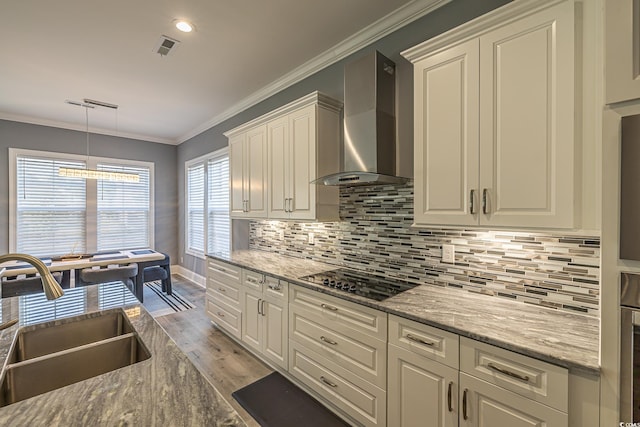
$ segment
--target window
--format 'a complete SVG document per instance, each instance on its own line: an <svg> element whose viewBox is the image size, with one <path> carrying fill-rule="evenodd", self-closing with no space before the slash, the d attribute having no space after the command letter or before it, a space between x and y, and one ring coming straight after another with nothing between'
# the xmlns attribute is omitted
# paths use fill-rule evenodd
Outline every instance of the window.
<svg viewBox="0 0 640 427"><path fill-rule="evenodd" d="M186 252L192 255L202 257L205 253L226 252L230 251L231 232L231 223L229 215L229 160L226 148L190 161L185 164L186 186Z"/></svg>
<svg viewBox="0 0 640 427"><path fill-rule="evenodd" d="M113 172L120 172L137 174L140 178L139 182L126 182L101 180L97 182L97 247L98 251L132 248L148 247L150 239L149 233L150 209L150 193L149 167L128 166L99 163L96 169Z"/></svg>
<svg viewBox="0 0 640 427"><path fill-rule="evenodd" d="M119 159L108 159L28 150L10 149L10 250L40 256L58 255L108 250L153 247L153 164ZM82 168L87 167L93 169L137 173L140 177L139 183L90 180L58 176L59 167Z"/></svg>

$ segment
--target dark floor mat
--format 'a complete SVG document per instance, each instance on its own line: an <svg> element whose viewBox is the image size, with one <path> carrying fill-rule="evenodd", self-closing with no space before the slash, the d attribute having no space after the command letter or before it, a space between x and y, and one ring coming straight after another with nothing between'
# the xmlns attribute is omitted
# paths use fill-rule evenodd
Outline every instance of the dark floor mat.
<svg viewBox="0 0 640 427"><path fill-rule="evenodd" d="M232 395L250 415L264 427L343 427L349 425L334 414L312 397L277 372L273 372L257 381L232 393Z"/></svg>

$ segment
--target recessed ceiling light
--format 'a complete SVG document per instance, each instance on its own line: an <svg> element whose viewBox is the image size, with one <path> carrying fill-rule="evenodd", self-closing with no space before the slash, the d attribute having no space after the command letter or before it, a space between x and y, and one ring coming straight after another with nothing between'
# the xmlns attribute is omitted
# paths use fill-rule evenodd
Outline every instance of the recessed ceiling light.
<svg viewBox="0 0 640 427"><path fill-rule="evenodd" d="M177 20L175 23L176 28L181 31L183 32L187 32L187 33L192 31L194 27L193 26L190 22L182 20Z"/></svg>

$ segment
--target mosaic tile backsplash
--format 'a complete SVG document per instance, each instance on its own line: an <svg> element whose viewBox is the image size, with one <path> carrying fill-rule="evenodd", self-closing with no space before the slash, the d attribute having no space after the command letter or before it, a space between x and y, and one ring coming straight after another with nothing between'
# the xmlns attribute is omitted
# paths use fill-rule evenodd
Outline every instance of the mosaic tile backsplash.
<svg viewBox="0 0 640 427"><path fill-rule="evenodd" d="M412 228L413 219L413 184L340 188L340 222L310 223L279 221L252 221L250 227L250 248L263 250L330 263L416 283L458 288L462 291L476 292L596 317L599 316L599 281L600 241L598 237L582 237L502 230L435 228ZM442 244L455 244L455 264L442 262ZM308 233L314 234L314 244L308 244Z"/></svg>

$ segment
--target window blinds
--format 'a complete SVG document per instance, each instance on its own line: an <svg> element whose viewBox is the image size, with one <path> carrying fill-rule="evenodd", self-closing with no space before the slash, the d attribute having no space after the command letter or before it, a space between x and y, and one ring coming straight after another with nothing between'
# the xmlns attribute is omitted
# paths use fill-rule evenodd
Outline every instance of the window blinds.
<svg viewBox="0 0 640 427"><path fill-rule="evenodd" d="M72 179L58 176L59 167L78 168L85 168L85 162L57 159L19 156L16 160L16 200L16 248L17 252L40 256L70 253L73 249L77 252L86 252L86 180Z"/></svg>
<svg viewBox="0 0 640 427"><path fill-rule="evenodd" d="M208 233L208 253L229 252L230 246L230 230L229 203L230 197L229 190L230 186L229 179L229 159L227 155L222 157L213 158L208 161L207 173L208 175L208 201L207 205L208 217L208 225L207 229Z"/></svg>
<svg viewBox="0 0 640 427"><path fill-rule="evenodd" d="M205 167L203 163L199 163L188 167L187 172L187 249L199 253L204 253L205 248L204 241L205 232L204 228L205 192L204 183L205 185Z"/></svg>
<svg viewBox="0 0 640 427"><path fill-rule="evenodd" d="M129 182L101 180L97 181L97 247L98 251L150 247L149 227L150 213L150 177L149 168L145 167L117 165L113 164L98 163L97 169L101 171L118 172L137 174L140 178L139 182Z"/></svg>

